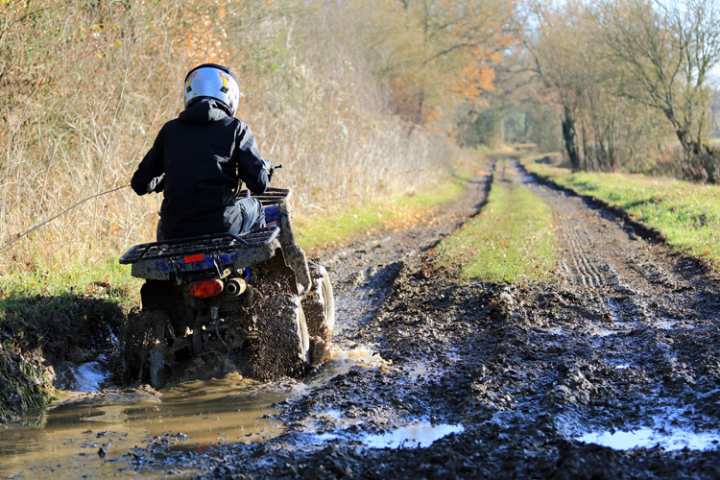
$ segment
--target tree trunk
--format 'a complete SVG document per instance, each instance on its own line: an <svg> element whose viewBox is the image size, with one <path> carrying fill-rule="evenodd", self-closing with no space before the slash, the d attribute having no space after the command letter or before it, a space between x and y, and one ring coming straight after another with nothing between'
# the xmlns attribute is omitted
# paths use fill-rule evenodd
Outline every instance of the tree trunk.
<svg viewBox="0 0 720 480"><path fill-rule="evenodd" d="M577 136L575 120L571 109L566 106L564 108L564 117L562 123L562 131L565 148L571 165L572 169L577 170L580 166L580 161L577 143Z"/></svg>
<svg viewBox="0 0 720 480"><path fill-rule="evenodd" d="M588 136L585 119L581 117L580 125L581 129L581 134L582 154L579 160L579 164L581 164L581 168L586 171L594 169L595 158L593 154L590 150L590 144L589 146Z"/></svg>

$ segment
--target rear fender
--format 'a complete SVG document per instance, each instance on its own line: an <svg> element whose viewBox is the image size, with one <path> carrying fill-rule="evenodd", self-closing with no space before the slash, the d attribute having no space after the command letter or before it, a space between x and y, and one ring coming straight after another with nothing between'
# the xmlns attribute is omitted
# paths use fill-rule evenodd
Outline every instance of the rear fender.
<svg viewBox="0 0 720 480"><path fill-rule="evenodd" d="M284 252L281 248L277 248L272 258L265 262L256 266L257 271L261 275L264 273L281 276L279 277L287 280L287 285L291 292L295 294L299 294L298 282L296 273L292 267L287 263Z"/></svg>
<svg viewBox="0 0 720 480"><path fill-rule="evenodd" d="M306 257L302 249L297 245L292 227L291 216L286 202L284 202L279 204L278 217L280 231L278 239L281 245L285 263L289 267L293 270L299 290L297 293L303 295L310 291L312 283Z"/></svg>

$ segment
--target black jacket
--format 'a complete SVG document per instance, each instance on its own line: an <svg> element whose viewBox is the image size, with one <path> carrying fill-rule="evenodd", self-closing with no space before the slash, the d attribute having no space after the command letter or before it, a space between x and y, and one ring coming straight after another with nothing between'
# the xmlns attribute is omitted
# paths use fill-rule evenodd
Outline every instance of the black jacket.
<svg viewBox="0 0 720 480"><path fill-rule="evenodd" d="M164 233L171 238L191 236L225 231L228 226L228 210L234 208L236 193L243 181L253 193L263 193L269 182L270 164L262 158L258 150L255 138L246 124L230 115L215 100L205 99L195 102L177 117L162 127L152 147L142 160L132 178L131 185L136 194L165 191L160 214Z"/></svg>

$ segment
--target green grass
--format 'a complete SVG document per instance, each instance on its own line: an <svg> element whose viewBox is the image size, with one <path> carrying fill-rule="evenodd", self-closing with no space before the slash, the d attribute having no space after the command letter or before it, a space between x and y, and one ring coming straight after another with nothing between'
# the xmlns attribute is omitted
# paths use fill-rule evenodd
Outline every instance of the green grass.
<svg viewBox="0 0 720 480"><path fill-rule="evenodd" d="M0 276L0 312L12 304L14 298L33 295L52 296L70 293L100 295L117 300L120 303L125 303L133 300L133 291L135 287L139 288L140 280L131 277L129 267L118 263L119 254L101 262L90 265L76 263L61 269L52 269L37 267L28 271L17 272Z"/></svg>
<svg viewBox="0 0 720 480"><path fill-rule="evenodd" d="M458 231L440 244L436 253L441 264L460 267L460 277L498 283L515 283L519 281L544 279L549 275L555 264L555 238L553 228L553 218L551 209L543 200L519 183L501 179L494 182L487 204L480 214L468 222Z"/></svg>
<svg viewBox="0 0 720 480"><path fill-rule="evenodd" d="M406 226L418 222L435 208L456 200L467 188L470 178L464 175L459 178L449 179L434 187L425 189L422 193L392 197L386 199L370 201L358 206L348 208L326 215L307 218L300 218L294 223L299 244L305 249L314 251L345 244L361 236L381 230Z"/></svg>
<svg viewBox="0 0 720 480"><path fill-rule="evenodd" d="M720 186L702 185L673 179L614 173L574 172L567 169L537 163L527 160L525 164L529 171L582 194L591 196L624 210L634 219L658 231L667 239L668 243L678 251L709 260L716 268L720 266Z"/></svg>

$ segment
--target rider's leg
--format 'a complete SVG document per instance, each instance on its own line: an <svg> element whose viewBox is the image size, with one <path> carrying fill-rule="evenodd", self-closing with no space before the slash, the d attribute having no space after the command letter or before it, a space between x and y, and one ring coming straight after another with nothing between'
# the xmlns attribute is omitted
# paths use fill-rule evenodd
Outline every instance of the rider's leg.
<svg viewBox="0 0 720 480"><path fill-rule="evenodd" d="M243 213L243 218L242 233L246 233L254 229L266 226L265 225L265 218L264 211L260 202L260 201L255 198L250 197L246 197L238 200L236 203L241 209Z"/></svg>
<svg viewBox="0 0 720 480"><path fill-rule="evenodd" d="M248 197L244 197L236 200L235 204L225 211L225 218L228 225L228 232L234 234L243 234L249 232L254 229L265 226L264 212L260 203L256 198Z"/></svg>

